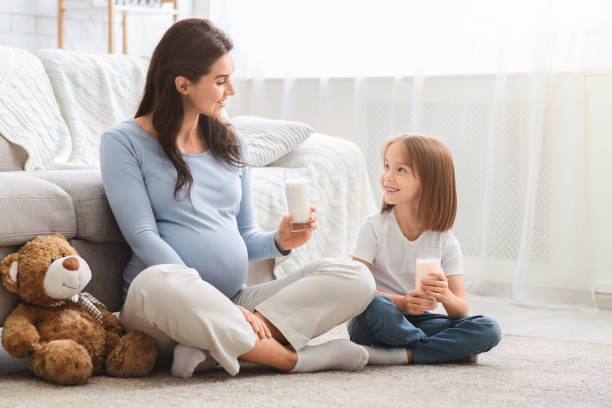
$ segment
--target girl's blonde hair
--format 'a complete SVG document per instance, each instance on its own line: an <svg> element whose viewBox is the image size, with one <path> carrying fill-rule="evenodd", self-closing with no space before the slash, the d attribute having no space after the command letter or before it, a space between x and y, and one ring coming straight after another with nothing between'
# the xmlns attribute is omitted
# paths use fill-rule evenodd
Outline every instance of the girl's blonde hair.
<svg viewBox="0 0 612 408"><path fill-rule="evenodd" d="M430 137L413 135L402 135L387 140L383 145L382 150L383 166L385 156L388 149L394 142L400 142L404 152L406 162L421 182L421 196L417 214L418 218L422 221L425 230L443 232L452 228L456 216L457 206L457 198L454 168L451 151L445 144L438 140ZM383 197L381 208L381 214L391 210L395 206L385 202Z"/></svg>

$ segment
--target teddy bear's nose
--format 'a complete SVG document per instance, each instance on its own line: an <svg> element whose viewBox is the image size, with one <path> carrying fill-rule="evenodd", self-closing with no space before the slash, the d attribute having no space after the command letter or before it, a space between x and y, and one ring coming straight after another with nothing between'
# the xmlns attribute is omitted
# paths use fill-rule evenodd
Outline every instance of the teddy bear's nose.
<svg viewBox="0 0 612 408"><path fill-rule="evenodd" d="M73 257L68 257L70 258L65 259L62 264L66 269L74 271L79 269L79 262L77 258Z"/></svg>

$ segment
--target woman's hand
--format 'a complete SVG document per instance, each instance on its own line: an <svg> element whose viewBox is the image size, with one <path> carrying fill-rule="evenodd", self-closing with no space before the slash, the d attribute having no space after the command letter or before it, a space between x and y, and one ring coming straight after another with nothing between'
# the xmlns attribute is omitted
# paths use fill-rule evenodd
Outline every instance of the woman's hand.
<svg viewBox="0 0 612 408"><path fill-rule="evenodd" d="M421 288L427 296L432 296L438 301L444 304L448 301L449 297L453 295L448 286L448 281L446 277L443 273L437 272L429 272L430 279L421 279Z"/></svg>
<svg viewBox="0 0 612 408"><path fill-rule="evenodd" d="M401 312L406 313L419 315L426 311L431 310L435 310L436 304L434 300L430 298L426 297L426 293L423 290L417 289L405 293L407 294L402 297L400 297L396 303L396 305Z"/></svg>
<svg viewBox="0 0 612 408"><path fill-rule="evenodd" d="M275 241L277 248L281 251L285 251L299 247L306 243L311 237L312 233L317 227L316 223L317 219L316 215L311 215L309 219L309 228L303 231L293 232L291 230L291 225L292 215L287 215L282 218L281 223L275 235ZM311 214L316 211L314 207L311 207Z"/></svg>
<svg viewBox="0 0 612 408"><path fill-rule="evenodd" d="M245 318L251 325L254 331L259 337L261 339L268 338L272 337L271 333L267 325L256 315L252 313L243 307L236 305L242 313Z"/></svg>

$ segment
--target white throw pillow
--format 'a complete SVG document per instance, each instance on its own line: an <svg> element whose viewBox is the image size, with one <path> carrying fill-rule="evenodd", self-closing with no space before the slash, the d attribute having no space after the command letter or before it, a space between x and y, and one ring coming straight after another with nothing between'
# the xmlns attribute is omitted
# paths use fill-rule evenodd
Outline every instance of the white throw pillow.
<svg viewBox="0 0 612 408"><path fill-rule="evenodd" d="M238 116L231 119L231 122L238 136L243 137L248 142L249 158L249 165L256 167L263 167L281 158L301 145L314 131L312 127L306 124L298 122L279 120L274 120L251 116Z"/></svg>

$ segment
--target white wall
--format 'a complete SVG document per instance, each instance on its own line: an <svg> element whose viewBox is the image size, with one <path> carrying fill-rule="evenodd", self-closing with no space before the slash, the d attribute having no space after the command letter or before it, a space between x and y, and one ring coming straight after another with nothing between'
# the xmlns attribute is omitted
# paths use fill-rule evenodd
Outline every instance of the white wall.
<svg viewBox="0 0 612 408"><path fill-rule="evenodd" d="M32 50L58 47L57 0L0 0L0 45L5 45ZM92 52L107 52L108 42L107 15L106 0L66 0L65 4L64 49ZM170 15L128 14L128 54L139 56L149 56L160 38L173 21ZM122 15L118 12L115 18L115 52L119 54L122 50L121 22ZM179 0L179 18L193 16L194 0ZM166 3L165 8L172 5Z"/></svg>

